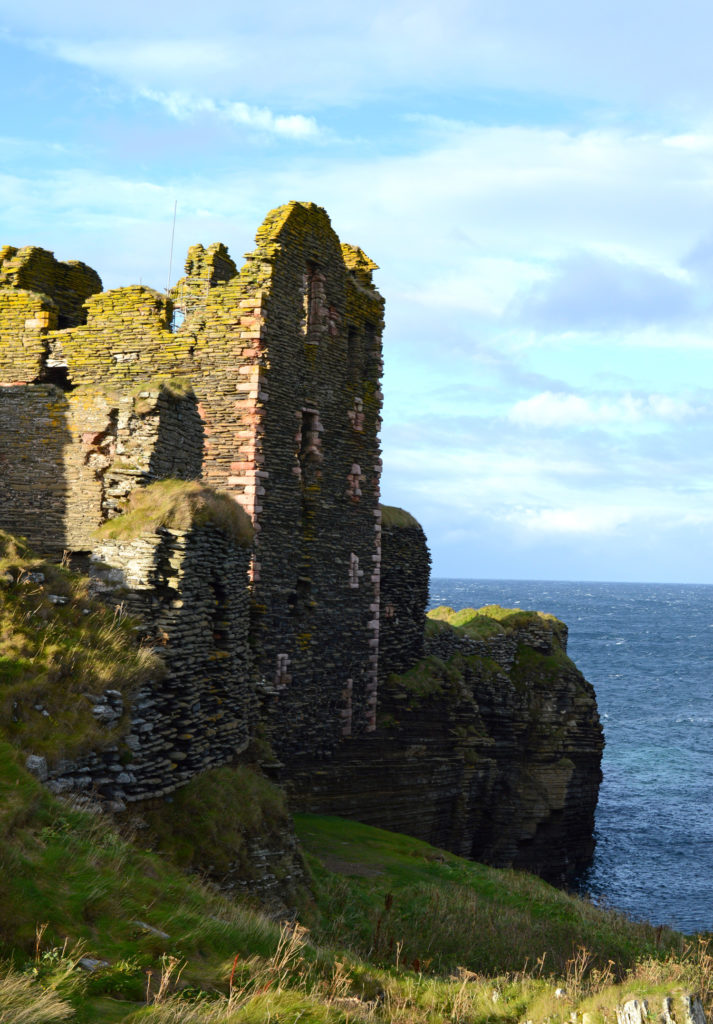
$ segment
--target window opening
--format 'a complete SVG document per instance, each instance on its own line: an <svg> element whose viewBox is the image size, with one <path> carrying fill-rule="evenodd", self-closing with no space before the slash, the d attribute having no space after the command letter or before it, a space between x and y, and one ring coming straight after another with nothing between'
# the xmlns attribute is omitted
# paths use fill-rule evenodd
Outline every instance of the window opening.
<svg viewBox="0 0 713 1024"><path fill-rule="evenodd" d="M293 680L288 670L290 661L289 655L285 653L277 653L276 670L274 680L274 685L281 689L287 686Z"/></svg>
<svg viewBox="0 0 713 1024"><path fill-rule="evenodd" d="M314 409L303 409L301 413L301 424L298 436L298 449L297 454L299 466L299 475L304 483L312 483L318 475L318 468L323 460L321 444L321 434L323 430L318 411Z"/></svg>
<svg viewBox="0 0 713 1024"><path fill-rule="evenodd" d="M308 261L303 277L303 305L302 332L306 338L309 338L315 323L316 303L316 279L317 269L314 263Z"/></svg>
<svg viewBox="0 0 713 1024"><path fill-rule="evenodd" d="M211 580L210 587L213 599L213 607L211 617L212 634L215 648L218 652L228 650L229 640L228 601L225 586L214 572Z"/></svg>

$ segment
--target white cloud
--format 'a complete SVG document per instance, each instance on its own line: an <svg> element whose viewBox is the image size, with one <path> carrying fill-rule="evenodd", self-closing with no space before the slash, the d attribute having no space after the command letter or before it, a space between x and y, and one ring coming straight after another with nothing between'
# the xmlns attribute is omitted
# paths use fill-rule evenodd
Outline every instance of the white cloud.
<svg viewBox="0 0 713 1024"><path fill-rule="evenodd" d="M654 394L646 397L635 396L629 393L622 394L611 399L597 400L574 394L555 393L546 391L516 403L508 412L508 420L519 425L548 428L559 427L604 427L664 420L679 420L691 414L693 410L687 402L663 395Z"/></svg>
<svg viewBox="0 0 713 1024"><path fill-rule="evenodd" d="M178 88L177 72L190 79L190 88L215 82L218 75L228 75L231 92L242 80L263 96L290 97L298 84L302 93L328 103L379 95L385 90L442 86L447 90L493 88L579 97L626 106L656 104L708 111L713 97L708 41L713 33L713 12L706 0L681 0L677 3L641 0L601 0L595 4L573 4L564 0L502 0L497 4L469 3L464 0L442 0L437 6L424 0L365 0L360 5L334 4L327 8L318 0L306 0L297 7L283 0L251 9L220 0L198 9L188 0L125 1L119 6L91 4L84 0L54 6L46 0L28 0L24 4L5 5L4 20L12 31L36 34L39 25L50 39L60 40L55 49L67 59L113 74L127 82L167 89ZM127 25L136 25L136 36L127 39Z"/></svg>
<svg viewBox="0 0 713 1024"><path fill-rule="evenodd" d="M515 509L507 517L507 521L516 526L532 532L544 534L578 534L587 535L612 533L637 517L637 511L622 507L601 505L593 502L584 506L565 508Z"/></svg>
<svg viewBox="0 0 713 1024"><path fill-rule="evenodd" d="M143 38L117 35L107 39L96 38L89 41L58 37L40 37L32 40L33 47L61 59L125 81L137 83L152 82L179 83L184 77L190 80L203 77L212 78L219 74L234 76L235 65L229 42L196 36L183 38Z"/></svg>
<svg viewBox="0 0 713 1024"><path fill-rule="evenodd" d="M709 153L713 151L713 135L709 132L685 132L683 133L671 135L664 139L664 144L671 147L680 149L695 153Z"/></svg>
<svg viewBox="0 0 713 1024"><path fill-rule="evenodd" d="M161 105L175 118L184 119L207 115L262 131L289 138L302 140L316 137L320 132L315 118L301 115L278 115L264 107L260 108L236 101L218 101L208 98L196 98L180 92L164 93L142 88L140 95Z"/></svg>
<svg viewBox="0 0 713 1024"><path fill-rule="evenodd" d="M526 290L548 276L546 270L540 265L517 259L483 257L473 259L431 277L417 288L407 289L401 296L404 300L437 309L451 309L467 310L491 317L503 315L516 292Z"/></svg>

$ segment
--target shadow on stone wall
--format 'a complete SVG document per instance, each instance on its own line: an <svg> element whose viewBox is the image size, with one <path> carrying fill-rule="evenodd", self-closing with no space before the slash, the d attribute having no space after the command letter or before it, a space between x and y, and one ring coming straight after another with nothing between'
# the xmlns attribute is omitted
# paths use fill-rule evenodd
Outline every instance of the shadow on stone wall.
<svg viewBox="0 0 713 1024"><path fill-rule="evenodd" d="M24 536L39 553L52 557L60 557L67 546L66 522L68 489L65 466L67 448L73 443L69 424L70 412L66 393L51 384L24 384L0 388L0 528Z"/></svg>
<svg viewBox="0 0 713 1024"><path fill-rule="evenodd" d="M130 682L124 695L111 691L106 704L130 715L123 754L117 747L60 765L50 773L50 782L57 791L79 790L108 802L116 809L129 802L163 796L175 790L201 771L225 763L245 749L253 731L256 709L249 638L249 596L247 580L250 547L210 521L184 528L146 528L138 537L99 537L95 551L98 561L89 564L93 591L118 608L136 615L141 624L140 637L160 655L167 669L132 696Z"/></svg>
<svg viewBox="0 0 713 1024"><path fill-rule="evenodd" d="M186 480L198 479L201 475L203 459L204 427L198 411L197 400L191 388L181 394L169 385L162 385L157 400L158 422L154 446L149 461L149 476L153 481L170 477Z"/></svg>

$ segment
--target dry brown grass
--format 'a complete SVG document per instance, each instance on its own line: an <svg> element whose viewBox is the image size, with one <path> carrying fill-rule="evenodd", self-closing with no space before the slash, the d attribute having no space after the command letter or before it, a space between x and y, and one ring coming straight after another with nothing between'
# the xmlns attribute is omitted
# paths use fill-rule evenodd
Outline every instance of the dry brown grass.
<svg viewBox="0 0 713 1024"><path fill-rule="evenodd" d="M53 991L44 989L37 983L28 977L12 972L6 972L0 979L0 1024L49 1024L70 1020L74 1015L73 1008Z"/></svg>

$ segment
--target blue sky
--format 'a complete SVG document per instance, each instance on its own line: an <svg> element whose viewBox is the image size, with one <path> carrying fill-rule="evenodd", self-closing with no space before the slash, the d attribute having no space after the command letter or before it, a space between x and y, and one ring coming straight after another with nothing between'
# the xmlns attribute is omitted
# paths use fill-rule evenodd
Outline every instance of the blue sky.
<svg viewBox="0 0 713 1024"><path fill-rule="evenodd" d="M713 582L713 374L713 73L710 60L713 8L708 2L530 0L330 3L139 2L0 2L0 53L5 98L0 122L0 243L38 244L96 267L107 288L137 282L166 287L173 204L178 200L174 279L190 243L223 240L239 261L268 209L294 198L325 206L341 239L360 245L382 267L375 276L386 301L383 501L406 507L422 521L430 539L436 576Z"/></svg>

